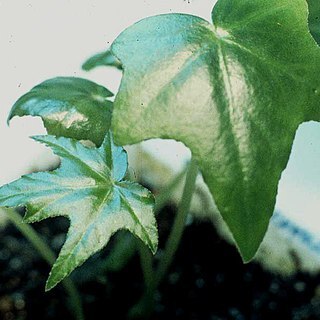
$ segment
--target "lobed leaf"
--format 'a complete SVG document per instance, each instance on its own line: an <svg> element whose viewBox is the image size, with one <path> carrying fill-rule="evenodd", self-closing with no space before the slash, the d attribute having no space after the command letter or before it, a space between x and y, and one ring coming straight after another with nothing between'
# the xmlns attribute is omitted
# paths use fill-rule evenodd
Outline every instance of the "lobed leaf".
<svg viewBox="0 0 320 320"><path fill-rule="evenodd" d="M8 123L14 116L24 116L28 115L41 117L43 121L48 133L57 136L61 136L73 138L79 140L90 140L99 146L102 142L111 125L112 107L112 102L107 99L114 95L107 89L88 80L71 77L59 77L42 82L24 95L14 104L8 118Z"/></svg>
<svg viewBox="0 0 320 320"><path fill-rule="evenodd" d="M168 14L147 18L128 28L114 41L111 50L124 66L124 73L119 91L115 99L112 126L116 143L126 145L152 138L172 138L182 142L191 149L193 155L224 219L230 228L244 261L248 262L253 258L264 236L274 209L279 179L287 164L297 127L304 121L320 121L320 50L309 33L307 4L305 0L271 0L267 1L247 0L219 0L212 12L212 24L198 17L182 14Z"/></svg>
<svg viewBox="0 0 320 320"><path fill-rule="evenodd" d="M153 196L149 191L138 184L123 180L127 167L127 156L123 148L114 145L111 134L109 132L100 148L87 148L78 141L63 137L57 138L53 136L38 136L33 139L49 146L62 159L60 168L50 172L33 173L0 188L0 206L13 207L24 205L28 209L23 221L33 222L56 216L64 216L70 218L70 226L66 241L62 248L58 258L53 267L46 285L47 290L52 288L92 255L103 248L108 242L111 236L119 229L127 229L142 240L155 253L158 240L156 222L153 214L154 202Z"/></svg>

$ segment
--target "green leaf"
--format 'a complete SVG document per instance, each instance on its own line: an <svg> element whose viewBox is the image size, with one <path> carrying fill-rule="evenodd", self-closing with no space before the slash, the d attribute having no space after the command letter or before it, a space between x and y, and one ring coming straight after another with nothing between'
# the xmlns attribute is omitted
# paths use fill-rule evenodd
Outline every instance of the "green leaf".
<svg viewBox="0 0 320 320"><path fill-rule="evenodd" d="M153 212L154 204L154 197L149 191L138 184L122 180L127 170L127 156L123 148L113 145L111 134L107 134L101 148L87 148L79 142L68 138L49 136L38 136L33 139L49 146L62 160L60 168L50 172L33 173L0 188L0 206L12 207L24 205L28 209L23 221L30 222L40 221L48 217L64 216L70 218L70 226L66 241L53 267L46 285L47 290L52 288L93 254L103 248L108 242L111 236L119 229L127 229L142 240L154 253L157 248L157 232L156 223Z"/></svg>
<svg viewBox="0 0 320 320"><path fill-rule="evenodd" d="M69 77L58 77L43 82L21 97L14 105L9 115L8 122L15 116L24 116L28 115L41 117L49 134L73 138L79 140L90 140L99 146L102 142L111 125L112 106L112 102L106 99L114 95L109 90L90 81L85 79Z"/></svg>
<svg viewBox="0 0 320 320"><path fill-rule="evenodd" d="M311 36L307 24L308 13L306 0L219 0L212 12L213 25L198 17L182 14L167 14L144 19L124 31L113 43L112 50L124 66L124 74L120 88L115 100L112 127L116 143L131 144L150 138L172 138L183 142L191 151L199 166L221 214L231 230L244 261L251 261L264 236L274 209L279 179L288 161L296 130L302 122L312 120L320 121L320 50Z"/></svg>
<svg viewBox="0 0 320 320"><path fill-rule="evenodd" d="M318 0L308 0L309 10L309 25L310 31L317 43L320 45L320 1Z"/></svg>
<svg viewBox="0 0 320 320"><path fill-rule="evenodd" d="M97 67L104 66L110 66L115 67L120 70L122 70L122 66L119 60L112 54L110 50L107 50L107 51L99 53L91 57L84 62L82 66L82 70L89 71Z"/></svg>

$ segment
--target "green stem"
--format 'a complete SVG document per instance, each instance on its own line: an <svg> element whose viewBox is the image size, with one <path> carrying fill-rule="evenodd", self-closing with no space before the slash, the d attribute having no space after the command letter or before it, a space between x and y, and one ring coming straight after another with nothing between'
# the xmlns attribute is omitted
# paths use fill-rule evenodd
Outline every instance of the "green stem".
<svg viewBox="0 0 320 320"><path fill-rule="evenodd" d="M152 254L147 246L139 240L138 246L140 258L140 262L143 274L146 290L148 290L148 288L153 281L154 272L153 267L153 258Z"/></svg>
<svg viewBox="0 0 320 320"><path fill-rule="evenodd" d="M29 241L35 248L46 262L51 265L53 264L55 260L55 256L51 249L48 250L48 248L44 241L42 240L31 226L22 222L22 219L20 214L13 209L6 209L7 217L15 226Z"/></svg>
<svg viewBox="0 0 320 320"><path fill-rule="evenodd" d="M51 249L36 232L30 225L23 223L20 215L16 210L12 209L5 209L6 215L8 218L15 226L29 241L48 264L52 266L56 259L55 255ZM74 284L70 278L68 278L64 280L63 279L62 283L69 295L75 314L75 318L78 320L84 320L83 309L80 296Z"/></svg>
<svg viewBox="0 0 320 320"><path fill-rule="evenodd" d="M172 179L172 180L155 198L155 205L154 210L156 214L166 205L172 196L172 194L175 190L187 172L187 168L184 169ZM152 255L147 247L138 240L138 244L140 259L141 266L144 276L144 280L147 291L148 288L153 281L153 276L154 272L153 267L153 262Z"/></svg>
<svg viewBox="0 0 320 320"><path fill-rule="evenodd" d="M146 319L151 315L153 308L155 291L166 274L172 262L182 237L183 231L185 227L187 216L190 210L191 202L195 187L198 170L197 164L194 159L192 159L187 169L187 174L182 197L174 223L165 247L164 253L159 263L158 269L154 272L152 265L152 258L148 249L149 258L147 256L146 247L140 249L140 256L141 266L143 270L145 282L145 293L141 299L130 311L128 315L130 319ZM168 201L172 195L172 193L184 176L185 170L178 175L160 196L156 197L156 211L160 210Z"/></svg>
<svg viewBox="0 0 320 320"><path fill-rule="evenodd" d="M157 214L168 202L171 198L173 193L179 184L181 182L187 171L188 167L187 167L183 170L173 178L170 182L155 198L155 206L154 210Z"/></svg>
<svg viewBox="0 0 320 320"><path fill-rule="evenodd" d="M132 308L129 312L128 317L132 319L142 319L150 313L153 309L153 300L154 292L156 288L154 288L154 278L155 276L153 266L153 258L151 253L149 249L139 240L137 240L138 244L140 258L140 262L144 278L145 292L143 296L139 302L135 305ZM171 181L155 198L155 206L154 210L156 214L165 206L172 197L172 194L181 182L189 168L187 167L174 177Z"/></svg>
<svg viewBox="0 0 320 320"><path fill-rule="evenodd" d="M184 188L183 193L176 217L165 247L164 253L159 263L158 269L156 271L156 275L153 282L153 286L154 290L156 289L166 274L168 269L172 262L182 237L186 222L186 219L190 210L191 201L195 188L196 180L198 173L198 167L195 160L191 159L188 169Z"/></svg>

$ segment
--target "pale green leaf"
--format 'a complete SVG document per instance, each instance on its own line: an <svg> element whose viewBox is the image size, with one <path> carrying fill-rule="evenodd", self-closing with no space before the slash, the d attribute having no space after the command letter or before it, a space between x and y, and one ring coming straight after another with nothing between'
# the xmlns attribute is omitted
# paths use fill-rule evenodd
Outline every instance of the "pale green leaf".
<svg viewBox="0 0 320 320"><path fill-rule="evenodd" d="M63 216L70 218L70 226L66 241L51 271L46 288L49 290L96 252L102 249L108 242L111 236L119 229L127 229L142 240L152 251L156 251L158 241L156 223L153 212L154 204L153 195L146 189L136 183L125 181L123 179L127 169L127 156L123 148L113 145L111 134L107 134L101 148L87 148L78 141L63 137L57 138L53 136L39 136L34 139L49 146L54 152L61 157L61 167L51 172L43 172L35 173L24 176L20 179L0 188L0 206L13 207L25 205L27 210L24 220L28 222L40 221L50 217Z"/></svg>
<svg viewBox="0 0 320 320"><path fill-rule="evenodd" d="M21 97L14 105L8 118L9 122L14 116L24 116L28 115L41 117L43 121L48 133L57 136L61 136L73 138L79 140L90 140L99 146L103 140L110 127L112 111L112 102L107 99L114 95L107 89L88 80L71 77L58 77L43 82Z"/></svg>
<svg viewBox="0 0 320 320"><path fill-rule="evenodd" d="M147 18L128 28L113 42L112 51L124 66L124 74L120 88L115 100L112 127L116 142L123 145L135 143L150 138L171 138L181 141L190 148L223 217L231 230L244 261L251 260L263 239L275 206L278 184L282 172L286 167L297 128L303 121L320 120L320 50L309 32L307 4L305 0L219 0L212 12L213 24L194 16L182 14L168 14Z"/></svg>

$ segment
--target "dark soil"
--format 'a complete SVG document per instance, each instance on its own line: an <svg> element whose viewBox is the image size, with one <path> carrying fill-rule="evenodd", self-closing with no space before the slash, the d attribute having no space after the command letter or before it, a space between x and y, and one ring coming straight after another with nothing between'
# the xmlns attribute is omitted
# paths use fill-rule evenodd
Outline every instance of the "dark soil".
<svg viewBox="0 0 320 320"><path fill-rule="evenodd" d="M207 222L196 222L186 228L180 248L166 280L162 284L156 294L155 312L150 319L239 319L280 319L284 320L313 319L320 319L320 275L313 277L307 274L300 273L289 279L284 279L279 276L268 273L255 263L243 265L235 248L220 239L211 223ZM59 286L47 294L43 292L49 268L30 245L14 227L10 225L3 230L0 230L0 319L11 320L62 319L72 319L72 311L68 306L68 300L63 287ZM128 311L139 299L144 289L138 255L134 255L120 272L97 272L97 266L101 265L112 249L115 239L106 249L92 258L74 273L72 278L76 282L83 299L86 319L100 319L99 314L108 319L125 319ZM35 224L34 226L56 252L61 247L68 224L66 220L58 218ZM158 220L165 222L161 224L160 244L163 244L174 213L169 207L162 213Z"/></svg>

